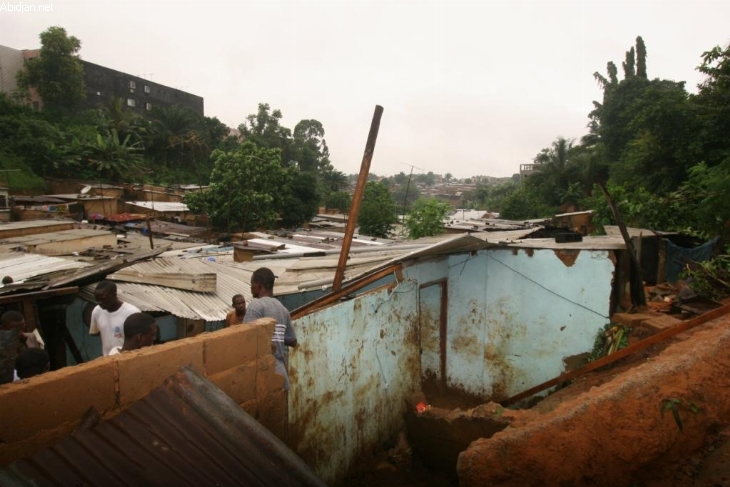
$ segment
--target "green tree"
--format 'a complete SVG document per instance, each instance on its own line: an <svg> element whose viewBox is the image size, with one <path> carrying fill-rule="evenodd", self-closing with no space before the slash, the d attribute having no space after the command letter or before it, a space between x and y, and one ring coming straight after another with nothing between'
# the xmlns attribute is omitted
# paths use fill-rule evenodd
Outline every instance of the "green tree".
<svg viewBox="0 0 730 487"><path fill-rule="evenodd" d="M167 107L154 106L150 114L152 122L146 142L151 156L156 162L169 168L183 168L192 166L193 156L193 149L200 140L202 135L198 132L202 121L199 115L186 107L178 105Z"/></svg>
<svg viewBox="0 0 730 487"><path fill-rule="evenodd" d="M636 37L636 45L637 65L636 74L638 77L647 78L646 61L647 53L645 44L641 36Z"/></svg>
<svg viewBox="0 0 730 487"><path fill-rule="evenodd" d="M415 239L427 236L431 236L439 234L443 232L443 221L449 210L449 205L434 198L421 198L413 206L413 208L406 218L405 225L408 230L410 238Z"/></svg>
<svg viewBox="0 0 730 487"><path fill-rule="evenodd" d="M268 103L259 103L257 114L247 115L245 123L240 124L238 128L243 139L249 141L253 142L260 147L275 149L279 149L281 152L282 165L287 166L298 163L292 145L293 143L291 130L281 125L280 121L283 117L282 111L276 109L272 110Z"/></svg>
<svg viewBox="0 0 730 487"><path fill-rule="evenodd" d="M326 207L332 209L337 209L341 213L347 215L350 210L352 202L352 196L346 191L338 191L330 193L330 194L326 202Z"/></svg>
<svg viewBox="0 0 730 487"><path fill-rule="evenodd" d="M300 170L305 171L313 171L322 170L330 166L329 159L329 151L324 138L325 132L321 122L314 120L302 120L295 126L293 140L293 150L296 163Z"/></svg>
<svg viewBox="0 0 730 487"><path fill-rule="evenodd" d="M140 142L132 142L130 133L121 141L116 129L103 133L97 133L95 142L90 144L87 159L90 167L96 172L99 178L117 181L134 176L139 173L142 167L142 148Z"/></svg>
<svg viewBox="0 0 730 487"><path fill-rule="evenodd" d="M85 85L83 79L83 66L77 54L81 47L81 41L73 36L69 36L63 27L53 26L40 34L41 46L40 55L26 61L24 69L18 72L18 81L20 88L27 91L31 87L36 88L46 110L68 112L77 107L80 102L85 99Z"/></svg>
<svg viewBox="0 0 730 487"><path fill-rule="evenodd" d="M251 142L244 142L237 151L229 152L214 150L211 156L215 160L209 189L186 196L185 201L193 212L208 212L212 223L215 228L228 231L238 230L249 231L261 228L269 228L275 221L278 215L276 196L280 188L288 186L290 174L281 167L280 150L261 148Z"/></svg>
<svg viewBox="0 0 730 487"><path fill-rule="evenodd" d="M281 201L278 206L283 226L288 228L301 226L304 222L308 221L316 215L318 208L317 185L317 177L315 171L300 171L293 167L285 168L288 184L282 186L278 191L276 200Z"/></svg>
<svg viewBox="0 0 730 487"><path fill-rule="evenodd" d="M447 185L448 185L451 180L453 179L453 175L450 173L446 173L446 176L445 174L444 179Z"/></svg>
<svg viewBox="0 0 730 487"><path fill-rule="evenodd" d="M360 229L360 233L376 237L384 238L388 237L396 221L394 210L394 203L386 186L379 182L369 181L366 186L358 218L358 222Z"/></svg>

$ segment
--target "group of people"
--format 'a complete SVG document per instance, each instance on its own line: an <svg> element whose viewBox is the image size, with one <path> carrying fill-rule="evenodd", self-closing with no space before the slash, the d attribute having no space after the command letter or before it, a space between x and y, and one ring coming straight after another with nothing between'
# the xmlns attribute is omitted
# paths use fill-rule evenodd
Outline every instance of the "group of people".
<svg viewBox="0 0 730 487"><path fill-rule="evenodd" d="M156 339L158 327L153 317L140 311L137 307L118 299L116 284L111 281L102 281L97 286L94 293L97 305L92 311L89 329L89 334L99 334L102 342L102 352L104 356L116 354L152 345ZM275 279L274 273L269 268L258 268L251 276L251 294L255 299L248 307L243 295L239 294L232 297L233 310L228 313L225 320L226 327L250 322L265 317L276 319L276 323L271 342L271 350L276 360L276 371L284 377L284 390L290 389L287 371L287 347L296 347L297 339L292 326L289 312L274 296L273 290Z"/></svg>
<svg viewBox="0 0 730 487"><path fill-rule="evenodd" d="M96 286L94 295L97 306L93 309L89 323L89 333L100 336L103 356L113 355L151 346L157 338L158 328L155 318L136 307L119 299L116 283L105 279ZM276 360L276 371L284 377L284 390L290 389L287 371L288 356L287 347L296 347L297 341L288 310L274 297L275 274L269 268L260 268L253 272L250 283L252 295L255 299L248 306L243 295L239 294L232 297L232 310L226 315L225 326L233 326L247 323L262 318L273 318L276 322L271 342L271 351ZM35 334L26 332L26 323L22 313L11 310L4 312L0 318L0 384L30 377L48 371L50 367L49 355L38 341Z"/></svg>

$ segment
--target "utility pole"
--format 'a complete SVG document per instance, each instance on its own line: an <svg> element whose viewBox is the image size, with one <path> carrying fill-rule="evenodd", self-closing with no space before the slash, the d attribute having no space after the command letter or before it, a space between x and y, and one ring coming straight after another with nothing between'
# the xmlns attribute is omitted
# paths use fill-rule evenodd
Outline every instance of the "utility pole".
<svg viewBox="0 0 730 487"><path fill-rule="evenodd" d="M404 163L400 163L402 164L411 167L407 183L403 206L403 217L405 217L406 208L407 202L407 198L411 179L412 173L414 168L419 170L421 171L425 171L421 168L417 167L416 166ZM401 236L403 233L403 227L401 224Z"/></svg>

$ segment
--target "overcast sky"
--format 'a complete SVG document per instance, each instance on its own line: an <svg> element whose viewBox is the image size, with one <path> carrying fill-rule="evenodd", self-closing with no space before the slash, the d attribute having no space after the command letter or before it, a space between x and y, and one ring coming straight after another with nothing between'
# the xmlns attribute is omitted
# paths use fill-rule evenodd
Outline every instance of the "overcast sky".
<svg viewBox="0 0 730 487"><path fill-rule="evenodd" d="M448 173L461 178L475 175L510 176L559 136L577 139L586 133L587 115L601 95L592 75L612 60L619 65L639 34L647 45L648 76L684 81L691 92L701 79L696 70L703 52L730 41L730 1L485 1L463 2L441 1L289 1L235 2L22 0L24 5L52 5L52 13L21 13L4 11L0 0L0 44L18 49L40 48L39 33L57 24L82 41L82 59L199 95L205 99L205 114L236 128L262 101L283 112L283 125L292 129L300 119L316 119L323 123L334 167L346 173L358 173L375 104L383 105L384 112L370 172L385 176L403 171Z"/></svg>

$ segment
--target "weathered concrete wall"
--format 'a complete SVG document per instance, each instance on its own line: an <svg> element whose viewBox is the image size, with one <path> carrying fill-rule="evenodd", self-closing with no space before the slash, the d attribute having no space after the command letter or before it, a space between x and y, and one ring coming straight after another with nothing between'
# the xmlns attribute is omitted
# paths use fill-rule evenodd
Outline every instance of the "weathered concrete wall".
<svg viewBox="0 0 730 487"><path fill-rule="evenodd" d="M485 391L492 400L499 401L557 376L565 370L564 358L592 350L597 332L609 321L610 297L615 266L608 251L556 251L548 249L498 249L488 251L486 307L485 311L486 339L483 345L484 380Z"/></svg>
<svg viewBox="0 0 730 487"><path fill-rule="evenodd" d="M29 455L53 443L73 430L89 407L94 407L105 417L113 416L158 386L181 366L191 366L205 375L265 426L281 438L285 440L286 397L282 388L284 379L273 371L275 360L270 353L270 342L273 329L273 319L260 319L250 325L234 327L136 351L98 359L84 364L65 368L26 380L0 386L0 465L8 464L21 457Z"/></svg>
<svg viewBox="0 0 730 487"><path fill-rule="evenodd" d="M295 324L299 345L290 355L290 374L292 385L289 396L290 442L295 451L328 483L340 481L360 455L378 448L382 442L396 435L403 423L404 399L419 388L420 367L418 349L418 284L414 281L405 281L400 284L379 289L299 319Z"/></svg>
<svg viewBox="0 0 730 487"><path fill-rule="evenodd" d="M561 404L554 410L519 426L515 424L487 439L479 439L459 456L457 467L461 486L508 486L521 487L555 485L678 485L656 480L658 475L666 474L666 465L677 465L686 460L700 447L711 432L722 431L730 422L730 320L726 317L705 325L690 338L669 347L656 358L616 377L611 381ZM681 432L671 411L660 412L669 399L678 401L676 407L683 425Z"/></svg>
<svg viewBox="0 0 730 487"><path fill-rule="evenodd" d="M557 251L546 249L509 249L486 250L473 254L453 255L440 260L418 263L406 269L405 274L422 284L447 278L448 300L446 344L446 384L453 390L496 401L513 395L556 376L565 370L564 359L591 350L597 333L608 320L614 264L608 251Z"/></svg>

